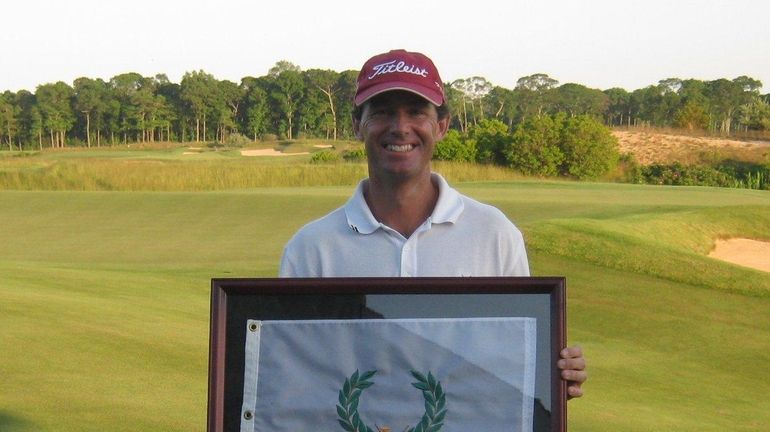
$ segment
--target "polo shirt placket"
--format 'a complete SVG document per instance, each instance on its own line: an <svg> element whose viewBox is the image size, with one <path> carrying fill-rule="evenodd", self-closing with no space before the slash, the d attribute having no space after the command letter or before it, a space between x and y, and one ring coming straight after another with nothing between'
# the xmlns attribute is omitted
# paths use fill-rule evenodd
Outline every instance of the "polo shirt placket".
<svg viewBox="0 0 770 432"><path fill-rule="evenodd" d="M431 227L430 219L428 219L407 239L404 240L401 250L401 254L400 277L407 277L418 276L420 273L418 267L418 254L419 240L422 234L423 233L428 231Z"/></svg>

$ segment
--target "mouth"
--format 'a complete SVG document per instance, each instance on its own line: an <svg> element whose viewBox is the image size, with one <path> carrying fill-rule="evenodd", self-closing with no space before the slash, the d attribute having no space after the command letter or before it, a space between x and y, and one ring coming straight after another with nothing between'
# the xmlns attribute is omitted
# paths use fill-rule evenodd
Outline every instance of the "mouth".
<svg viewBox="0 0 770 432"><path fill-rule="evenodd" d="M401 153L408 152L414 149L416 146L412 144L394 145L396 144L389 144L385 146L385 149L392 152L396 152Z"/></svg>

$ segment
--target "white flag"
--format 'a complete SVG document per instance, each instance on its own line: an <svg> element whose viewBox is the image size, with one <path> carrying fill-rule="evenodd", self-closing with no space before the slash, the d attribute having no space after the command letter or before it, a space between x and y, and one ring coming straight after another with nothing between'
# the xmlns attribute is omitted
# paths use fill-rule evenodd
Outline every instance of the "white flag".
<svg viewBox="0 0 770 432"><path fill-rule="evenodd" d="M508 431L531 432L532 426L536 347L536 320L532 318L455 318L449 319L384 319L362 320L248 321L241 432L375 431L386 427L395 432L410 430L427 432Z"/></svg>

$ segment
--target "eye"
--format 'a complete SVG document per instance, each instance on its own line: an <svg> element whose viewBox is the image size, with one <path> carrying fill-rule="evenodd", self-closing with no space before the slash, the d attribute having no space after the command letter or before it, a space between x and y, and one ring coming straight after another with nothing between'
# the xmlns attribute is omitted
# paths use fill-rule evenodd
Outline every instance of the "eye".
<svg viewBox="0 0 770 432"><path fill-rule="evenodd" d="M420 117L428 115L428 109L424 107L420 106L422 107L414 107L409 110L409 114L414 117Z"/></svg>

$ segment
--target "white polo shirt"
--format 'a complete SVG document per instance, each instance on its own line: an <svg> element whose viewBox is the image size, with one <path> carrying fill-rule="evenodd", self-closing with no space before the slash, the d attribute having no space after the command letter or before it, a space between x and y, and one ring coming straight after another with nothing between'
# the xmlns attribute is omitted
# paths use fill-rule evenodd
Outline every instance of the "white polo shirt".
<svg viewBox="0 0 770 432"><path fill-rule="evenodd" d="M438 184L439 196L433 212L417 230L408 238L376 220L367 205L363 193L365 181L360 182L354 194L344 206L300 229L284 248L279 275L283 277L349 277L508 276L529 276L529 269L522 234L500 210L467 197L450 187L440 175L433 173L433 180Z"/></svg>

